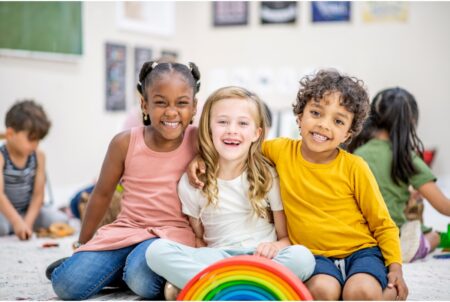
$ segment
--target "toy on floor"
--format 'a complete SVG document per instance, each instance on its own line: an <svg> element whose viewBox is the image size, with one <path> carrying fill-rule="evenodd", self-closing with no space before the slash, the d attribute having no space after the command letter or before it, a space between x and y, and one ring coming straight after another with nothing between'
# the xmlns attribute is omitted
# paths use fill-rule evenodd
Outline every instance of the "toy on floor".
<svg viewBox="0 0 450 302"><path fill-rule="evenodd" d="M286 300L312 300L312 297L308 290L298 277L293 274L289 269L271 260L261 257L244 255L233 257L221 260L213 264L202 271L193 278L188 283L179 294L177 300L220 300L224 301L237 300L269 301Z"/></svg>
<svg viewBox="0 0 450 302"><path fill-rule="evenodd" d="M58 238L64 237L72 235L75 231L75 229L69 225L65 223L52 223L48 229L42 228L37 231L37 237L39 238L43 237Z"/></svg>
<svg viewBox="0 0 450 302"><path fill-rule="evenodd" d="M447 232L442 232L440 235L440 242L439 247L442 247L444 251L450 251L450 224L448 224L447 228Z"/></svg>

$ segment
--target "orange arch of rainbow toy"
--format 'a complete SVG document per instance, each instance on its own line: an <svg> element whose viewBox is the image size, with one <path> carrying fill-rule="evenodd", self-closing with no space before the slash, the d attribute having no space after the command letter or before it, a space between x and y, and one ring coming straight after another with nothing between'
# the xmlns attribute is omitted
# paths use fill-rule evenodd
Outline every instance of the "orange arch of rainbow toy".
<svg viewBox="0 0 450 302"><path fill-rule="evenodd" d="M177 297L178 301L187 300L207 301L214 300L228 301L231 300L237 301L250 300L256 301L261 300L271 301L290 300L312 300L312 296L306 287L297 276L284 266L266 258L255 256L244 255L227 258L219 261L211 265L203 270L190 280Z"/></svg>

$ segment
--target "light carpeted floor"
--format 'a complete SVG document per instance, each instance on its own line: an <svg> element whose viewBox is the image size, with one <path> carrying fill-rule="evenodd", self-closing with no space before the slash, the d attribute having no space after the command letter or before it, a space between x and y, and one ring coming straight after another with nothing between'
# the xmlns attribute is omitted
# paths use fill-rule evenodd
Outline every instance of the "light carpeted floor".
<svg viewBox="0 0 450 302"><path fill-rule="evenodd" d="M30 241L21 242L15 236L0 237L0 300L58 300L52 289L50 281L45 278L45 269L48 264L62 257L70 256L72 252L71 245L78 237L72 236L56 240L50 239L35 238ZM435 259L430 255L423 261L403 265L404 275L408 285L410 294L407 300L426 300L430 301L443 300L450 300L450 259ZM130 292L105 291L96 296L92 300L138 300L139 298ZM42 244L46 242L58 242L60 247L42 248Z"/></svg>

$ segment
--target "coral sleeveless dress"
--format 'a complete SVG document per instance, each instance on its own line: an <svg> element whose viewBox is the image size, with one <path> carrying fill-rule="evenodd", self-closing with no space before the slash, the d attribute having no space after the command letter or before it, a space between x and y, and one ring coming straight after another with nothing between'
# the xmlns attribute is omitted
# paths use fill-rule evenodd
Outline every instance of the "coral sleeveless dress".
<svg viewBox="0 0 450 302"><path fill-rule="evenodd" d="M186 130L181 144L176 150L169 152L156 152L150 149L144 142L144 127L132 128L129 146L126 157L124 171L121 181L123 187L122 208L120 213L115 221L98 229L96 233L92 239L75 251L90 251L113 250L133 245L154 237L166 238L190 246L195 246L195 236L189 224L188 218L182 213L180 201L177 192L177 183L196 153L195 144L197 137L197 131L195 127L189 126Z"/></svg>

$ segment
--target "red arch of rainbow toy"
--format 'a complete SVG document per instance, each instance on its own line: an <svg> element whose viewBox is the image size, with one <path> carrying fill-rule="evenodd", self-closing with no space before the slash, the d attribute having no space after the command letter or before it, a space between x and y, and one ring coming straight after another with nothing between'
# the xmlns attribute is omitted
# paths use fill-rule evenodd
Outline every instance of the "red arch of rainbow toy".
<svg viewBox="0 0 450 302"><path fill-rule="evenodd" d="M286 267L266 258L255 256L244 255L227 258L219 261L211 265L203 270L190 280L177 297L177 301L188 300L195 300L199 301L216 300L226 301L233 300L292 300L312 300L311 294L301 280Z"/></svg>

